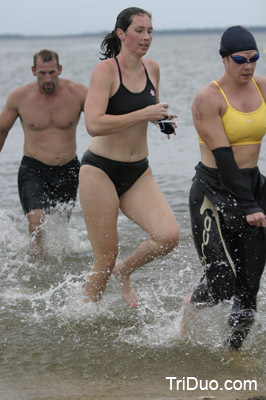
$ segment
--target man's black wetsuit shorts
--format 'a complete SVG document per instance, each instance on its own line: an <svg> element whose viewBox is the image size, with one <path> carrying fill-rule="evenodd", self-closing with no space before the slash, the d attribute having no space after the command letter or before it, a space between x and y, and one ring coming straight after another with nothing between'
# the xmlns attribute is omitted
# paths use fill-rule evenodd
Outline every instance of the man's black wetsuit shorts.
<svg viewBox="0 0 266 400"><path fill-rule="evenodd" d="M51 207L55 207L59 203L69 203L74 205L76 199L78 186L78 176L80 167L80 163L77 156L67 164L60 166L50 166L30 157L24 156L22 159L18 174L18 187L20 200L25 214L34 209L42 209L48 211Z"/></svg>

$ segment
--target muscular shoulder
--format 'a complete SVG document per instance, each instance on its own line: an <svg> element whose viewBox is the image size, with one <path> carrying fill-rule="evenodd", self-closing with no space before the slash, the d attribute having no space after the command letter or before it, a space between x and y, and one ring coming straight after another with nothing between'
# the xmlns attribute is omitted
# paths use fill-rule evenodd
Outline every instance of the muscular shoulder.
<svg viewBox="0 0 266 400"><path fill-rule="evenodd" d="M198 112L205 113L221 113L223 108L226 104L224 101L218 88L214 82L209 83L201 89L199 91L195 96L193 100L192 107L192 112L194 113Z"/></svg>
<svg viewBox="0 0 266 400"><path fill-rule="evenodd" d="M260 76L256 76L258 77L254 77L255 81L257 84L260 90L265 101L266 101L266 77Z"/></svg>
<svg viewBox="0 0 266 400"><path fill-rule="evenodd" d="M32 93L35 91L36 85L35 83L31 83L24 85L15 89L9 93L6 104L10 107L19 109L20 104Z"/></svg>
<svg viewBox="0 0 266 400"><path fill-rule="evenodd" d="M217 86L214 82L210 82L198 91L199 92L195 95L194 100L195 100L201 99L205 101L203 102L212 103L214 99L216 102L220 100L220 92Z"/></svg>
<svg viewBox="0 0 266 400"><path fill-rule="evenodd" d="M64 86L68 87L68 89L79 92L85 92L87 91L87 87L84 85L78 82L63 78L60 78L60 80L64 85Z"/></svg>
<svg viewBox="0 0 266 400"><path fill-rule="evenodd" d="M62 78L60 78L60 83L64 91L65 92L66 92L79 102L84 106L85 100L87 95L88 89L86 86L78 82Z"/></svg>

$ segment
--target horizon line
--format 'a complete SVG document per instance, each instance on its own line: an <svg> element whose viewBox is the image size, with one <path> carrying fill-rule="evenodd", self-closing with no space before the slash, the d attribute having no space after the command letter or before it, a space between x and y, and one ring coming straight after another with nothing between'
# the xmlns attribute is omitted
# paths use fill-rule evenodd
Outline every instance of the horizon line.
<svg viewBox="0 0 266 400"><path fill-rule="evenodd" d="M4 39L13 38L21 38L25 39L30 38L55 38L78 37L76 38L83 37L98 36L105 35L110 32L103 30L102 31L92 32L75 33L57 34L32 34L10 33L0 33L0 39L6 38ZM208 28L206 27L204 28L198 28L166 29L157 29L153 31L154 35L171 34L200 33L219 33L224 31L227 27L221 28L223 27L212 27ZM266 26L249 26L247 28L253 31L259 31L263 32L266 31Z"/></svg>

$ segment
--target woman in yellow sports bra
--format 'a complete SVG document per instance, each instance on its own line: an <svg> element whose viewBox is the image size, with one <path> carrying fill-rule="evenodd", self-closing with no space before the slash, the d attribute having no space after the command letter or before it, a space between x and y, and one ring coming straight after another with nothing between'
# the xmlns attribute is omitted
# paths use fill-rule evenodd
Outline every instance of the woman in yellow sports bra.
<svg viewBox="0 0 266 400"><path fill-rule="evenodd" d="M225 72L221 78L208 84L195 96L192 107L192 111L195 127L199 136L201 160L197 166L190 193L190 207L192 231L196 248L205 272L199 284L192 294L187 296L185 302L195 309L197 304L212 306L224 300L234 299L228 323L228 331L227 344L234 349L239 349L248 333L256 315L256 300L260 282L266 259L266 180L257 167L262 139L266 132L266 77L253 77L259 54L255 39L249 31L240 26L234 26L227 29L221 38L220 51Z"/></svg>

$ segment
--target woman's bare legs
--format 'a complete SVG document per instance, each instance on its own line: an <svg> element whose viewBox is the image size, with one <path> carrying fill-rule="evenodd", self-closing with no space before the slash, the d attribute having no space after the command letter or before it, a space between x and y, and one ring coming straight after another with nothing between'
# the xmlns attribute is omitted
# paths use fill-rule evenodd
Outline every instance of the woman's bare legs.
<svg viewBox="0 0 266 400"><path fill-rule="evenodd" d="M173 214L162 192L154 180L150 168L146 171L130 189L119 198L113 184L104 172L97 168L87 165L81 167L80 174L79 195L90 242L92 246L94 255L94 264L86 281L84 295L87 301L95 302L101 299L112 271L121 284L122 288L122 297L131 306L136 305L136 294L131 286L130 274L143 265L170 252L178 244L179 236L179 229ZM136 250L126 259L116 264L118 249L117 222L119 207L126 216L150 234L150 238L142 242Z"/></svg>
<svg viewBox="0 0 266 400"><path fill-rule="evenodd" d="M92 166L86 165L81 167L79 179L79 195L89 239L93 248L94 258L94 264L86 281L84 293L85 301L89 301L96 302L100 300L104 292L112 271L115 265L118 252L117 222L119 206L119 199L113 184L105 173L101 170Z"/></svg>
<svg viewBox="0 0 266 400"><path fill-rule="evenodd" d="M175 218L164 196L156 182L154 181L150 167L128 191L123 194L120 199L120 207L123 213L130 219L138 225L150 235L148 239L142 242L132 254L124 260L117 263L113 271L114 274L121 284L122 288L122 297L130 306L135 306L137 301L136 295L131 285L130 276L136 269L152 261L157 258L168 254L172 249L178 245L179 237L179 229Z"/></svg>

